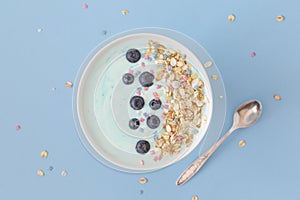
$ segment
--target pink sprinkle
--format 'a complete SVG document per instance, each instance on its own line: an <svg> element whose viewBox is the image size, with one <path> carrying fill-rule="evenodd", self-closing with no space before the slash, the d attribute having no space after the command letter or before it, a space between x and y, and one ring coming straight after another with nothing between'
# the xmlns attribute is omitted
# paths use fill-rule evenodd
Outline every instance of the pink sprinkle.
<svg viewBox="0 0 300 200"><path fill-rule="evenodd" d="M151 117L153 115L150 113L149 112L148 117Z"/></svg>
<svg viewBox="0 0 300 200"><path fill-rule="evenodd" d="M182 85L185 86L187 85L187 82L183 82Z"/></svg>
<svg viewBox="0 0 300 200"><path fill-rule="evenodd" d="M185 74L183 77L184 80L187 80L188 78Z"/></svg>
<svg viewBox="0 0 300 200"><path fill-rule="evenodd" d="M159 99L160 101L159 97L155 97L154 99L158 101Z"/></svg>
<svg viewBox="0 0 300 200"><path fill-rule="evenodd" d="M152 155L154 155L156 153L155 150L151 150L150 153Z"/></svg>
<svg viewBox="0 0 300 200"><path fill-rule="evenodd" d="M163 107L164 109L168 109L169 107L166 103Z"/></svg>
<svg viewBox="0 0 300 200"><path fill-rule="evenodd" d="M160 85L157 85L156 88L159 89L163 86Z"/></svg>
<svg viewBox="0 0 300 200"><path fill-rule="evenodd" d="M149 73L154 74L154 71L152 69L148 71L151 72Z"/></svg>
<svg viewBox="0 0 300 200"><path fill-rule="evenodd" d="M168 132L168 135L171 136L174 134L172 132Z"/></svg>
<svg viewBox="0 0 300 200"><path fill-rule="evenodd" d="M141 91L139 91L138 90L137 95L141 96Z"/></svg>
<svg viewBox="0 0 300 200"><path fill-rule="evenodd" d="M182 140L183 138L183 136L180 136L180 135L176 137L178 140Z"/></svg>
<svg viewBox="0 0 300 200"><path fill-rule="evenodd" d="M160 155L156 158L159 160L163 159L162 158L162 156Z"/></svg>
<svg viewBox="0 0 300 200"><path fill-rule="evenodd" d="M158 97L158 93L157 92L153 92L154 97Z"/></svg>
<svg viewBox="0 0 300 200"><path fill-rule="evenodd" d="M145 67L145 63L143 61L141 64L142 67Z"/></svg>
<svg viewBox="0 0 300 200"><path fill-rule="evenodd" d="M88 4L84 3L86 4L83 4L83 9L87 9L88 8Z"/></svg>
<svg viewBox="0 0 300 200"><path fill-rule="evenodd" d="M257 54L255 52L251 52L250 55L250 57L253 57Z"/></svg>
<svg viewBox="0 0 300 200"><path fill-rule="evenodd" d="M140 118L140 122L144 122L146 120L144 118Z"/></svg>
<svg viewBox="0 0 300 200"><path fill-rule="evenodd" d="M133 74L134 71L133 70L129 70L128 73Z"/></svg>
<svg viewBox="0 0 300 200"><path fill-rule="evenodd" d="M147 91L148 91L149 88L148 87L144 87L144 90Z"/></svg>
<svg viewBox="0 0 300 200"><path fill-rule="evenodd" d="M167 117L163 114L160 116L163 118Z"/></svg>
<svg viewBox="0 0 300 200"><path fill-rule="evenodd" d="M160 161L162 158L162 156L158 155L160 156L155 156L154 159L154 161Z"/></svg>
<svg viewBox="0 0 300 200"><path fill-rule="evenodd" d="M21 127L20 125L16 125L15 128L16 131L18 131L22 128Z"/></svg>
<svg viewBox="0 0 300 200"><path fill-rule="evenodd" d="M141 160L140 163L142 165L144 165L144 160Z"/></svg>
<svg viewBox="0 0 300 200"><path fill-rule="evenodd" d="M144 59L148 60L149 59L149 55L145 55L144 58Z"/></svg>

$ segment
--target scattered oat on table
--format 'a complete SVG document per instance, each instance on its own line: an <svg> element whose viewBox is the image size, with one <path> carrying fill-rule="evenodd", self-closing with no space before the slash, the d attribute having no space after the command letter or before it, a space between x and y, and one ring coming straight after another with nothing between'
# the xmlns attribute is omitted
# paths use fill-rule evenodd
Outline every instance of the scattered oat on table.
<svg viewBox="0 0 300 200"><path fill-rule="evenodd" d="M45 150L41 152L41 157L43 158L47 158L48 154L49 153Z"/></svg>
<svg viewBox="0 0 300 200"><path fill-rule="evenodd" d="M231 22L235 21L235 17L236 18L234 14L231 14L228 16L228 20Z"/></svg>
<svg viewBox="0 0 300 200"><path fill-rule="evenodd" d="M196 195L195 194L192 198L192 200L198 200L198 196Z"/></svg>
<svg viewBox="0 0 300 200"><path fill-rule="evenodd" d="M239 147L244 147L246 145L246 141L244 140L240 140L238 144Z"/></svg>
<svg viewBox="0 0 300 200"><path fill-rule="evenodd" d="M127 10L123 10L120 12L124 15L126 15L130 12Z"/></svg>
<svg viewBox="0 0 300 200"><path fill-rule="evenodd" d="M45 174L43 170L39 169L37 172L38 175L40 176L44 176Z"/></svg>
<svg viewBox="0 0 300 200"><path fill-rule="evenodd" d="M69 81L68 80L65 84L66 87L71 88L73 87L73 83Z"/></svg>
<svg viewBox="0 0 300 200"><path fill-rule="evenodd" d="M282 99L280 95L278 94L274 94L273 98L278 101L280 101Z"/></svg>
<svg viewBox="0 0 300 200"><path fill-rule="evenodd" d="M67 173L68 174L66 170L64 170L61 172L61 176L65 177L66 175L67 177Z"/></svg>
<svg viewBox="0 0 300 200"><path fill-rule="evenodd" d="M285 17L282 15L278 15L276 18L277 21L280 22L285 20Z"/></svg>
<svg viewBox="0 0 300 200"><path fill-rule="evenodd" d="M139 179L139 182L142 184L144 184L148 182L147 178L143 177Z"/></svg>

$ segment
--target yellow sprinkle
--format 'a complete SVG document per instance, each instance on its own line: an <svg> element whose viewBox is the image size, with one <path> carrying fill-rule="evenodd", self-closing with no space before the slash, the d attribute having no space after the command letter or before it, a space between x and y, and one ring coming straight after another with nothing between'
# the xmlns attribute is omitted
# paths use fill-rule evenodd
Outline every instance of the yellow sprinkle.
<svg viewBox="0 0 300 200"><path fill-rule="evenodd" d="M205 68L208 68L212 66L212 61L207 61L204 65Z"/></svg>
<svg viewBox="0 0 300 200"><path fill-rule="evenodd" d="M196 195L195 194L192 198L192 200L198 200L198 196Z"/></svg>
<svg viewBox="0 0 300 200"><path fill-rule="evenodd" d="M123 15L126 15L130 12L127 10L123 10L121 11Z"/></svg>
<svg viewBox="0 0 300 200"><path fill-rule="evenodd" d="M211 76L213 80L217 80L218 78L218 76L217 75L213 75Z"/></svg>
<svg viewBox="0 0 300 200"><path fill-rule="evenodd" d="M275 100L280 101L282 99L280 95L276 94L273 96Z"/></svg>
<svg viewBox="0 0 300 200"><path fill-rule="evenodd" d="M66 175L67 177L67 172L68 171L64 170L61 172L61 176L65 177Z"/></svg>
<svg viewBox="0 0 300 200"><path fill-rule="evenodd" d="M73 83L69 81L68 80L65 84L66 87L71 88L73 87Z"/></svg>
<svg viewBox="0 0 300 200"><path fill-rule="evenodd" d="M235 15L234 14L230 14L228 17L228 20L231 22L235 21Z"/></svg>
<svg viewBox="0 0 300 200"><path fill-rule="evenodd" d="M139 181L142 185L143 184L147 183L148 179L147 181L147 178L143 177L144 178L140 178Z"/></svg>
<svg viewBox="0 0 300 200"><path fill-rule="evenodd" d="M41 152L41 156L42 158L46 158L48 156L48 152L45 150Z"/></svg>
<svg viewBox="0 0 300 200"><path fill-rule="evenodd" d="M280 22L286 19L285 18L283 15L278 15L276 18L276 20Z"/></svg>
<svg viewBox="0 0 300 200"><path fill-rule="evenodd" d="M45 175L44 171L40 169L40 170L37 171L37 174L40 176L44 176Z"/></svg>
<svg viewBox="0 0 300 200"><path fill-rule="evenodd" d="M245 140L241 140L240 142L239 140L238 146L240 147L244 147L246 144Z"/></svg>

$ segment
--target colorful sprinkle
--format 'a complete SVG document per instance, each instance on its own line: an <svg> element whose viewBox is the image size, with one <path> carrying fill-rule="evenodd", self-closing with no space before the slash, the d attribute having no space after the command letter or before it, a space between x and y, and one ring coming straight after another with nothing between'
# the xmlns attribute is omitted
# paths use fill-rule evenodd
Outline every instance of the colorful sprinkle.
<svg viewBox="0 0 300 200"><path fill-rule="evenodd" d="M235 21L235 17L236 18L234 14L231 14L228 16L228 20L231 22Z"/></svg>
<svg viewBox="0 0 300 200"><path fill-rule="evenodd" d="M140 118L140 122L144 122L146 120L144 118Z"/></svg>
<svg viewBox="0 0 300 200"><path fill-rule="evenodd" d="M124 15L126 15L130 12L127 10L123 10L120 12Z"/></svg>
<svg viewBox="0 0 300 200"><path fill-rule="evenodd" d="M56 87L52 87L51 90L54 91L56 90Z"/></svg>
<svg viewBox="0 0 300 200"><path fill-rule="evenodd" d="M280 101L282 99L280 95L279 94L275 94L273 97L275 100Z"/></svg>
<svg viewBox="0 0 300 200"><path fill-rule="evenodd" d="M141 64L142 67L145 67L145 63L143 61Z"/></svg>
<svg viewBox="0 0 300 200"><path fill-rule="evenodd" d="M240 147L244 147L246 145L246 141L245 140L241 140L240 142L239 140L238 146Z"/></svg>
<svg viewBox="0 0 300 200"><path fill-rule="evenodd" d="M137 94L139 96L141 96L142 93L140 92L142 91L138 91Z"/></svg>
<svg viewBox="0 0 300 200"><path fill-rule="evenodd" d="M285 17L282 15L278 15L276 18L276 20L280 22L285 20Z"/></svg>
<svg viewBox="0 0 300 200"><path fill-rule="evenodd" d="M141 160L140 163L142 165L144 165L144 160Z"/></svg>
<svg viewBox="0 0 300 200"><path fill-rule="evenodd" d="M38 175L40 176L44 176L45 174L43 170L39 169L37 172Z"/></svg>
<svg viewBox="0 0 300 200"><path fill-rule="evenodd" d="M151 150L150 153L152 155L154 155L156 153L155 150Z"/></svg>
<svg viewBox="0 0 300 200"><path fill-rule="evenodd" d="M82 8L83 6L83 9L87 9L88 8L88 4L84 3L86 4L83 4Z"/></svg>
<svg viewBox="0 0 300 200"><path fill-rule="evenodd" d="M15 128L16 131L18 131L22 128L21 127L20 125L16 125Z"/></svg>
<svg viewBox="0 0 300 200"><path fill-rule="evenodd" d="M66 87L68 88L72 88L73 87L73 83L69 81L68 80L65 84Z"/></svg>
<svg viewBox="0 0 300 200"><path fill-rule="evenodd" d="M49 153L45 150L41 152L41 157L43 158L47 158L48 154Z"/></svg>
<svg viewBox="0 0 300 200"><path fill-rule="evenodd" d="M250 55L250 57L252 57L256 56L256 53L255 52L251 52Z"/></svg>
<svg viewBox="0 0 300 200"><path fill-rule="evenodd" d="M158 85L157 84L156 89L159 89L163 86L159 85Z"/></svg>
<svg viewBox="0 0 300 200"><path fill-rule="evenodd" d="M169 107L166 103L163 107L164 109L168 109Z"/></svg>
<svg viewBox="0 0 300 200"><path fill-rule="evenodd" d="M160 116L163 118L167 117L163 114Z"/></svg>
<svg viewBox="0 0 300 200"><path fill-rule="evenodd" d="M148 60L150 58L149 55L145 55L144 58L146 60Z"/></svg>
<svg viewBox="0 0 300 200"><path fill-rule="evenodd" d="M37 31L39 33L40 33L44 30L42 28L38 28Z"/></svg>
<svg viewBox="0 0 300 200"><path fill-rule="evenodd" d="M128 73L133 74L134 71L133 70L129 70Z"/></svg>
<svg viewBox="0 0 300 200"><path fill-rule="evenodd" d="M154 74L154 70L153 71L152 69L148 71L152 74Z"/></svg>
<svg viewBox="0 0 300 200"><path fill-rule="evenodd" d="M141 184L144 184L148 182L147 178L143 177L144 178L140 178L139 181Z"/></svg>
<svg viewBox="0 0 300 200"><path fill-rule="evenodd" d="M219 96L219 99L223 99L224 98L221 94L221 96Z"/></svg>
<svg viewBox="0 0 300 200"><path fill-rule="evenodd" d="M149 88L148 87L144 87L144 90L147 91L148 91Z"/></svg>
<svg viewBox="0 0 300 200"><path fill-rule="evenodd" d="M160 154L159 156L155 156L154 159L154 161L159 161L163 158L162 157Z"/></svg>
<svg viewBox="0 0 300 200"><path fill-rule="evenodd" d="M61 176L65 177L66 175L67 177L67 173L68 174L66 170L64 170L61 172Z"/></svg>
<svg viewBox="0 0 300 200"><path fill-rule="evenodd" d="M49 166L48 170L51 171L53 171L54 167L53 166Z"/></svg>

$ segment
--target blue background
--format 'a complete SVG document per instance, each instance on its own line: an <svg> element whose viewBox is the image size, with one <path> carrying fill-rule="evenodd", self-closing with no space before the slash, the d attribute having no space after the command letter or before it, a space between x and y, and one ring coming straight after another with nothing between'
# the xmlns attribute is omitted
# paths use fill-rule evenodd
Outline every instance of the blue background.
<svg viewBox="0 0 300 200"><path fill-rule="evenodd" d="M264 0L224 1L220 0L200 1L192 0L178 1L162 0L144 1L133 0L119 1L69 1L12 0L1 2L0 23L0 64L1 68L0 79L0 137L0 199L109 199L191 199L194 194L204 200L237 199L249 200L254 199L300 199L300 164L299 101L300 97L298 80L300 71L299 65L300 39L300 3L295 0ZM227 114L223 132L230 127L234 110L243 101L255 98L262 101L264 110L261 120L253 127L239 131L226 141L198 174L189 182L181 187L175 185L176 179L185 167L196 158L197 152L192 153L181 161L167 168L147 174L129 174L115 171L102 165L89 155L80 142L76 132L72 114L72 89L64 87L66 81L74 81L80 65L91 50L98 44L112 35L129 29L150 26L170 28L185 33L203 45L214 59L222 73L227 93ZM41 158L39 153L45 149L50 153L46 159ZM143 185L137 180L141 177L148 177L148 183ZM40 177L36 173L39 168L45 170L45 177ZM235 22L229 22L227 18L232 12L236 17ZM242 148L238 147L238 143L243 138L248 143ZM283 15L287 18L281 22L276 21L276 15ZM282 101L275 101L273 95L279 93L282 97ZM68 175L63 178L60 174L62 170L67 170ZM15 131L16 124L21 124L21 130ZM129 11L129 15L121 15L124 9ZM81 8L85 2L89 5L88 9ZM256 57L249 57L252 51L256 52ZM52 171L46 170L51 166L55 167ZM40 27L43 31L37 32Z"/></svg>

